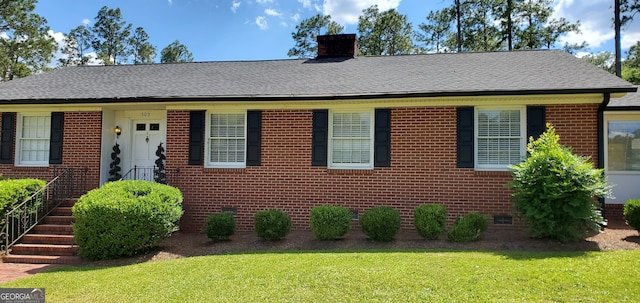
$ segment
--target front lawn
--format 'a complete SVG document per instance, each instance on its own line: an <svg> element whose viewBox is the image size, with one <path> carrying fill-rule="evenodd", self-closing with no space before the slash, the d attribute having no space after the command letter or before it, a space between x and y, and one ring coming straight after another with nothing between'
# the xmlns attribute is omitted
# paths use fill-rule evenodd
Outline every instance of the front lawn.
<svg viewBox="0 0 640 303"><path fill-rule="evenodd" d="M83 267L69 267L2 284L0 288L15 287L45 287L47 302L556 302L632 302L640 298L640 267L636 264L640 257L640 251L582 252L484 252L386 251L324 252L276 252L195 257L109 268Z"/></svg>

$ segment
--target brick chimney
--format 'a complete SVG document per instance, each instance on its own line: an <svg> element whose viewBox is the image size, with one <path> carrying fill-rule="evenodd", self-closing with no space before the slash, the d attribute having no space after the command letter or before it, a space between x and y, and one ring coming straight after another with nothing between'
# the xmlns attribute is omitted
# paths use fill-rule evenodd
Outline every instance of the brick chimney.
<svg viewBox="0 0 640 303"><path fill-rule="evenodd" d="M357 50L357 41L356 34L339 34L337 35L325 35L317 36L317 46L318 52L316 58L346 58L344 57L352 58L356 56Z"/></svg>

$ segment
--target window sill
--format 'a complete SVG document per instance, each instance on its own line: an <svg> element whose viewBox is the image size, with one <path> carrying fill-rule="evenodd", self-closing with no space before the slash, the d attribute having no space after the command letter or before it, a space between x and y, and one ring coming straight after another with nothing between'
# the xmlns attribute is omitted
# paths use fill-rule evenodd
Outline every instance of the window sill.
<svg viewBox="0 0 640 303"><path fill-rule="evenodd" d="M211 173L230 174L244 174L246 169L247 168L218 168L204 167L203 170L204 173Z"/></svg>
<svg viewBox="0 0 640 303"><path fill-rule="evenodd" d="M332 175L373 175L374 170L372 169L328 169L329 174Z"/></svg>

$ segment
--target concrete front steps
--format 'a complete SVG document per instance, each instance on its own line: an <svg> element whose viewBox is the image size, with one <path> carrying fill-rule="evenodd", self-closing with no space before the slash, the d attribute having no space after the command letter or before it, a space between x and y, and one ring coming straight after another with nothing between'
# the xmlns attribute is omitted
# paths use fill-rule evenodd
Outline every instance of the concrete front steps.
<svg viewBox="0 0 640 303"><path fill-rule="evenodd" d="M56 264L79 264L80 260L77 255L78 247L74 242L73 229L71 224L74 222L71 209L76 200L68 200L63 202L60 206L53 210L51 214L43 219L31 232L23 237L22 243L12 246L10 254L3 256L2 261L6 263Z"/></svg>

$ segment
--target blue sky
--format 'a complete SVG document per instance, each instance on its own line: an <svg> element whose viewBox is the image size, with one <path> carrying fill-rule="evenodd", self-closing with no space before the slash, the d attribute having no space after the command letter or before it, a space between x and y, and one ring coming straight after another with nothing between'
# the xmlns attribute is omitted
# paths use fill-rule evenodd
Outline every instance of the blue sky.
<svg viewBox="0 0 640 303"><path fill-rule="evenodd" d="M294 45L291 35L299 21L319 13L331 15L334 20L344 25L347 33L357 33L357 18L364 9L376 3L382 10L395 8L401 13L407 15L414 28L424 20L429 11L440 9L451 4L454 0L112 0L108 1L88 0L39 0L35 11L46 18L55 38L60 41L63 34L83 23L92 25L99 9L103 6L122 9L123 19L135 27L142 26L151 37L150 41L159 50L155 61L159 61L159 51L174 40L178 40L189 48L196 61L220 61L282 59L287 58L287 51ZM612 21L613 16L612 0L555 0L554 5L557 17L564 17L571 21L580 21L582 34L566 37L569 42L588 41L589 52L614 51ZM640 19L624 29L623 36L623 50L640 40Z"/></svg>

